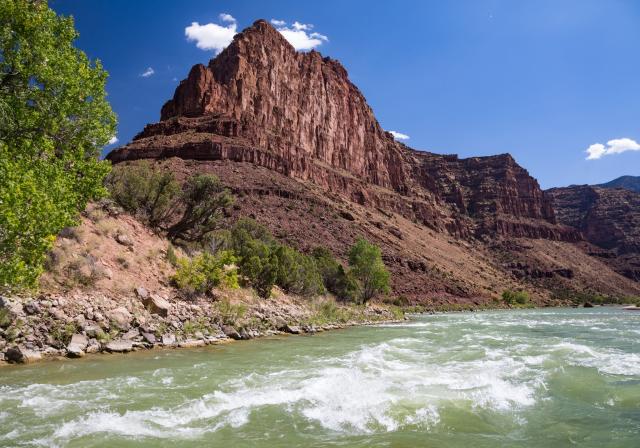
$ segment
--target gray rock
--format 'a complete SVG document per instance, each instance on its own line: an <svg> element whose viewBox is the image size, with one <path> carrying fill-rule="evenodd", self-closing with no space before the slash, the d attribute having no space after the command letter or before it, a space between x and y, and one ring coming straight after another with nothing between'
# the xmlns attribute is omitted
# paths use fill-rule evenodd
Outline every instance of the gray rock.
<svg viewBox="0 0 640 448"><path fill-rule="evenodd" d="M5 359L10 362L21 363L31 363L39 361L42 359L41 353L21 346L15 346L8 349L5 353Z"/></svg>
<svg viewBox="0 0 640 448"><path fill-rule="evenodd" d="M144 340L145 341L150 344L156 344L157 340L156 336L152 333L145 332L141 334Z"/></svg>
<svg viewBox="0 0 640 448"><path fill-rule="evenodd" d="M61 310L57 308L53 308L50 312L53 317L57 320L66 322L68 320L68 316Z"/></svg>
<svg viewBox="0 0 640 448"><path fill-rule="evenodd" d="M40 308L37 302L33 301L32 301L25 303L23 308L26 314L31 315L39 314L40 312Z"/></svg>
<svg viewBox="0 0 640 448"><path fill-rule="evenodd" d="M176 338L175 334L171 333L167 333L167 334L162 335L162 344L166 346L170 346L175 344L176 342Z"/></svg>
<svg viewBox="0 0 640 448"><path fill-rule="evenodd" d="M105 348L108 352L117 353L124 353L132 351L133 347L132 341L116 340L118 341L112 341L106 344Z"/></svg>
<svg viewBox="0 0 640 448"><path fill-rule="evenodd" d="M244 340L248 340L253 338L254 337L252 332L247 331L245 328L242 328L239 333L241 339Z"/></svg>
<svg viewBox="0 0 640 448"><path fill-rule="evenodd" d="M283 330L284 331L291 334L299 334L301 333L301 329L297 326L286 324Z"/></svg>
<svg viewBox="0 0 640 448"><path fill-rule="evenodd" d="M85 351L87 354L91 354L100 352L101 351L101 347L98 341L94 339L91 339Z"/></svg>
<svg viewBox="0 0 640 448"><path fill-rule="evenodd" d="M238 332L234 327L227 325L223 325L222 328L223 333L228 337L235 340L239 340L243 338L241 336Z"/></svg>
<svg viewBox="0 0 640 448"><path fill-rule="evenodd" d="M284 329L287 325L287 322L282 317L278 316L273 316L270 320L273 327L279 330L284 331Z"/></svg>
<svg viewBox="0 0 640 448"><path fill-rule="evenodd" d="M77 358L84 356L86 347L87 347L89 342L87 337L81 334L74 334L72 337L70 342L67 347L67 356Z"/></svg>
<svg viewBox="0 0 640 448"><path fill-rule="evenodd" d="M106 316L119 330L124 331L128 331L131 325L130 324L132 317L128 310L124 307L119 307L114 309L107 312Z"/></svg>
<svg viewBox="0 0 640 448"><path fill-rule="evenodd" d="M151 295L142 300L146 308L150 313L159 315L162 317L167 317L171 309L171 305L168 301L161 297L152 293Z"/></svg>
<svg viewBox="0 0 640 448"><path fill-rule="evenodd" d="M127 340L132 340L139 337L140 335L140 333L138 329L136 328L130 330L121 336L122 339Z"/></svg>
<svg viewBox="0 0 640 448"><path fill-rule="evenodd" d="M141 299L146 299L148 296L149 298L149 293L147 289L141 286L135 288L135 292L137 297Z"/></svg>
<svg viewBox="0 0 640 448"><path fill-rule="evenodd" d="M118 233L115 238L118 243L125 246L129 247L133 247L133 242L131 238L127 235L123 233Z"/></svg>
<svg viewBox="0 0 640 448"><path fill-rule="evenodd" d="M101 327L95 323L94 322L90 322L84 325L84 331L88 337L92 338L96 338L102 331Z"/></svg>

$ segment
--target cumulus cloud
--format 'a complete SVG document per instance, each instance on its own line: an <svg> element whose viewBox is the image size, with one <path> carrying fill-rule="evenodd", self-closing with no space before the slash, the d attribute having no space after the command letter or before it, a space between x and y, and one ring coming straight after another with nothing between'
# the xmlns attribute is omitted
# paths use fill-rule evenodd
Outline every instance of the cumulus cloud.
<svg viewBox="0 0 640 448"><path fill-rule="evenodd" d="M328 37L322 34L310 31L314 28L312 24L305 24L295 21L290 27L284 20L271 19L271 22L276 28L296 50L310 50L320 45L324 42L328 41Z"/></svg>
<svg viewBox="0 0 640 448"><path fill-rule="evenodd" d="M108 145L114 145L118 143L119 141L119 139L115 136L114 136L110 138L108 142Z"/></svg>
<svg viewBox="0 0 640 448"><path fill-rule="evenodd" d="M399 140L406 140L410 138L408 135L396 131L390 130L392 131L387 131L393 135L394 139Z"/></svg>
<svg viewBox="0 0 640 448"><path fill-rule="evenodd" d="M216 54L222 51L230 43L237 32L237 23L234 17L226 13L219 14L219 20L229 25L223 25L212 23L201 25L197 22L194 22L189 26L185 28L185 35L188 41L195 41L197 47L203 50L214 50Z"/></svg>
<svg viewBox="0 0 640 448"><path fill-rule="evenodd" d="M140 77L146 78L151 76L155 74L155 70L151 67L148 67L144 72L140 74Z"/></svg>
<svg viewBox="0 0 640 448"><path fill-rule="evenodd" d="M633 140L628 138L621 138L619 139L615 139L608 141L606 145L600 143L596 143L589 146L586 151L587 155L586 160L596 160L608 155L617 154L629 151L640 151L640 144Z"/></svg>

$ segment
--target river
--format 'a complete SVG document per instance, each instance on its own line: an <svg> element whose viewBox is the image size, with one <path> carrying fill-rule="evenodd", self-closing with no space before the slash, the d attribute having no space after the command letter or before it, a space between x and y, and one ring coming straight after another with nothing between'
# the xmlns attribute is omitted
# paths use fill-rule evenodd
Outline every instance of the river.
<svg viewBox="0 0 640 448"><path fill-rule="evenodd" d="M640 447L640 313L626 312L617 308L593 308L479 312L416 316L406 323L353 328L309 336L280 337L199 349L154 350L127 355L112 355L18 367L0 368L0 446L141 447L319 447L330 446L353 447L635 447Z"/></svg>

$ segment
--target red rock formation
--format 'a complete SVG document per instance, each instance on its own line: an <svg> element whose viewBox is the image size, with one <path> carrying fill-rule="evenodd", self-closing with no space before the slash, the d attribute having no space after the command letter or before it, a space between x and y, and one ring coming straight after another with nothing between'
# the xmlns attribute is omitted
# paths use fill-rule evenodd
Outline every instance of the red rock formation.
<svg viewBox="0 0 640 448"><path fill-rule="evenodd" d="M546 191L552 200L560 221L581 231L586 240L607 251L601 252L594 252L593 255L603 258L618 272L632 279L640 281L640 193L620 188L605 188L586 185L557 188Z"/></svg>
<svg viewBox="0 0 640 448"><path fill-rule="evenodd" d="M465 159L416 151L394 141L391 135L383 130L359 90L349 81L347 73L340 63L315 52L299 53L267 22L260 20L236 36L231 44L207 66L197 64L175 90L174 97L163 106L160 123L148 125L130 144L111 153L108 158L114 162L133 159L176 157L199 160L228 160L253 163L303 181L310 181L329 191L338 192L352 201L388 210L459 237L508 235L574 241L580 238L574 229L556 224L552 207L536 181L508 155Z"/></svg>

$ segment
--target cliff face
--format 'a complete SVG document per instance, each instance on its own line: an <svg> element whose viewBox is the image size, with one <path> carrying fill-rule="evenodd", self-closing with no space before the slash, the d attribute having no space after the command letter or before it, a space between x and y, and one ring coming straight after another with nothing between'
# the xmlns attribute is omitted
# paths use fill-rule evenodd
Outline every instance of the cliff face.
<svg viewBox="0 0 640 448"><path fill-rule="evenodd" d="M536 181L508 155L463 159L415 151L397 142L381 127L360 91L349 81L347 73L340 63L315 52L299 53L269 24L261 20L236 36L231 44L207 66L197 64L175 90L174 97L163 106L159 123L148 125L130 144L111 153L108 158L114 162L143 158L163 158L175 156L185 159L249 162L297 179L312 182L328 191L338 192L349 200L395 212L433 228L460 237L507 235L574 241L580 236L572 229L556 224L552 207Z"/></svg>
<svg viewBox="0 0 640 448"><path fill-rule="evenodd" d="M606 258L615 270L632 279L640 281L640 193L620 188L604 188L596 186L584 185L547 190L552 199L559 220L564 223L580 230L584 236L586 240L608 251L600 255Z"/></svg>

